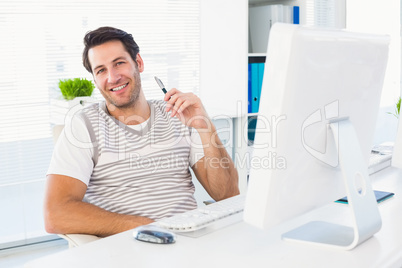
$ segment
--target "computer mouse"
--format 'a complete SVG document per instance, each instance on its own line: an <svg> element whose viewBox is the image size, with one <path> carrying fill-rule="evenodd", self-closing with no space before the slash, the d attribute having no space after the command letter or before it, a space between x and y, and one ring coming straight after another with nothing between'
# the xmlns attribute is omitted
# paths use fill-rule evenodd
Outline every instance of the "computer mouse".
<svg viewBox="0 0 402 268"><path fill-rule="evenodd" d="M170 244L175 243L176 239L176 235L173 233L167 230L154 225L146 225L135 228L133 231L133 235L135 239L140 241L152 243L163 244Z"/></svg>

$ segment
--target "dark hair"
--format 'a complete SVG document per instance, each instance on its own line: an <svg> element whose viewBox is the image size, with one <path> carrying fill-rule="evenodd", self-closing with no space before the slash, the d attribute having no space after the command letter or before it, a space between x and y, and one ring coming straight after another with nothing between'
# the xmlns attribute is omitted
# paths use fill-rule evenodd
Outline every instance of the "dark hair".
<svg viewBox="0 0 402 268"><path fill-rule="evenodd" d="M84 41L84 45L85 45L82 58L84 66L88 72L92 73L92 69L88 57L88 52L91 48L113 40L117 40L121 41L124 46L126 50L134 61L136 64L136 58L139 51L139 47L131 35L124 31L116 28L110 27L101 27L97 29L89 32L85 34Z"/></svg>

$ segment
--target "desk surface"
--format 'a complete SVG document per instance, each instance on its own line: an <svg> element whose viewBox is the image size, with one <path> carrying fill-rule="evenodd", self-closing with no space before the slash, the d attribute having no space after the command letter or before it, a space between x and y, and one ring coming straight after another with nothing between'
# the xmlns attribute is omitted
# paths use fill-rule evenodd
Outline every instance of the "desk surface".
<svg viewBox="0 0 402 268"><path fill-rule="evenodd" d="M268 231L263 231L252 227L243 222L240 222L198 238L178 236L176 244L166 245L151 244L133 240L132 231L125 232L30 262L24 267L162 267L261 267L331 267L402 267L402 171L394 168L389 168L371 176L374 189L395 192L394 197L378 205L382 219L382 229L368 240L354 249L347 251L282 241L280 237L282 233L299 224L318 219L344 223L349 221L349 210L347 205L334 203L307 214Z"/></svg>

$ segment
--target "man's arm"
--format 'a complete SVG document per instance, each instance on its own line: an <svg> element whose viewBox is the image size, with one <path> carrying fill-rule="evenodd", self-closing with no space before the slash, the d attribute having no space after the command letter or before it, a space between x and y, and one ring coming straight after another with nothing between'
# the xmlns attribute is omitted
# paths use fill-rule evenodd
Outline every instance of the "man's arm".
<svg viewBox="0 0 402 268"><path fill-rule="evenodd" d="M197 178L212 198L218 201L239 194L238 183L238 173L231 158L222 144L217 134L215 127L206 112L199 98L195 95L191 93L183 93L175 89L171 89L166 93L164 101L167 101L167 111L171 111L171 116L176 116L185 124L196 129L200 135L204 150L204 157L199 160L192 168Z"/></svg>
<svg viewBox="0 0 402 268"><path fill-rule="evenodd" d="M198 180L212 198L217 201L239 194L238 183L238 173L231 158L224 147L217 134L214 126L211 123L211 131L202 131L199 133L204 147L204 157L194 164L192 168Z"/></svg>
<svg viewBox="0 0 402 268"><path fill-rule="evenodd" d="M109 212L94 205L82 201L86 191L87 187L84 183L76 179L66 176L52 174L47 176L47 187L45 197L44 207L45 227L47 232L61 234L70 234L74 233L81 234L90 234L103 237L129 230L139 226L153 222L151 219L145 217L125 215Z"/></svg>

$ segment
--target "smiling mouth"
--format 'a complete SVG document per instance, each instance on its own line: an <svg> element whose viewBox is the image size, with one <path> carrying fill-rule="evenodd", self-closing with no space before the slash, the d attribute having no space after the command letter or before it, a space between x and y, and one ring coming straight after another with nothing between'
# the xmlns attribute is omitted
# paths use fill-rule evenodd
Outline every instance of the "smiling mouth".
<svg viewBox="0 0 402 268"><path fill-rule="evenodd" d="M127 83L123 85L121 85L121 86L110 89L110 91L116 92L117 91L121 90L127 86L129 84Z"/></svg>

